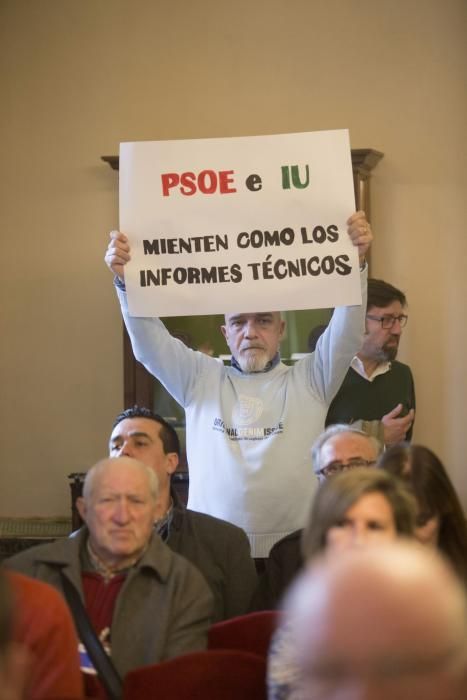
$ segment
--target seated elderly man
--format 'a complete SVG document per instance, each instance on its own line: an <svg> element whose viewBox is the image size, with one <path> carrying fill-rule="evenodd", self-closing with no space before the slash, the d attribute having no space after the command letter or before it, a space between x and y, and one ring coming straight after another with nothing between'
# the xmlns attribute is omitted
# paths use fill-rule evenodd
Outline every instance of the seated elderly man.
<svg viewBox="0 0 467 700"><path fill-rule="evenodd" d="M294 641L291 660L296 666L296 685L279 697L293 700L465 700L467 685L467 602L465 590L448 564L436 553L412 542L399 542L345 552L313 562L291 591L285 606L285 623L290 627ZM270 692L269 699L278 697Z"/></svg>
<svg viewBox="0 0 467 700"><path fill-rule="evenodd" d="M77 505L86 524L75 537L32 548L9 559L7 564L13 569L50 583L63 592L65 578L78 591L94 628L107 650L117 670L122 676L131 669L204 648L212 610L212 596L201 574L186 560L171 551L153 530L157 497L157 478L153 471L135 459L123 457L103 460L92 467L86 476L82 498Z"/></svg>
<svg viewBox="0 0 467 700"><path fill-rule="evenodd" d="M374 466L381 451L381 445L376 439L358 429L346 424L337 424L329 427L321 433L312 445L311 458L313 469L318 481L322 482L336 474L351 468ZM272 609L278 605L287 587L303 566L304 561L301 549L302 529L293 532L276 543L270 552L265 571L260 579L254 607L258 609Z"/></svg>

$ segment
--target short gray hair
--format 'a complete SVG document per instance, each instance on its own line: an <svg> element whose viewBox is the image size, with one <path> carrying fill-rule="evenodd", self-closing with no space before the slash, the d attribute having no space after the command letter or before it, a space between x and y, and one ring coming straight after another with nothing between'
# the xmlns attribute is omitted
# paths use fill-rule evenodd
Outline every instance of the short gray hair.
<svg viewBox="0 0 467 700"><path fill-rule="evenodd" d="M83 488L83 498L88 504L92 496L95 478L110 465L125 462L134 468L142 470L146 475L148 479L149 489L151 497L156 500L158 495L159 487L158 479L154 471L138 460L128 457L117 457L113 458L106 458L101 460L91 467L85 476Z"/></svg>
<svg viewBox="0 0 467 700"><path fill-rule="evenodd" d="M355 427L350 424L334 424L327 427L318 437L313 444L311 450L311 457L313 469L317 475L322 468L321 459L321 449L328 440L337 435L348 433L359 435L367 439L374 449L377 457L382 453L382 445L376 438Z"/></svg>

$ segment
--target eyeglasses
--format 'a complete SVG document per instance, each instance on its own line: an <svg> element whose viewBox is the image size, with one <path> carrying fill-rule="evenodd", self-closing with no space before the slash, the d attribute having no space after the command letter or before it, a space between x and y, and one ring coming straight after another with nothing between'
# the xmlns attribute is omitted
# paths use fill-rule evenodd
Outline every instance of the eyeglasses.
<svg viewBox="0 0 467 700"><path fill-rule="evenodd" d="M361 458L354 458L346 462L338 461L334 461L330 463L317 472L317 475L321 477L328 478L350 469L365 467L369 467L375 465L375 460L365 460Z"/></svg>
<svg viewBox="0 0 467 700"><path fill-rule="evenodd" d="M404 314L397 316L390 315L376 316L370 314L366 314L366 317L372 320L380 322L383 329L391 329L397 321L399 323L401 328L405 327L408 319L408 316Z"/></svg>

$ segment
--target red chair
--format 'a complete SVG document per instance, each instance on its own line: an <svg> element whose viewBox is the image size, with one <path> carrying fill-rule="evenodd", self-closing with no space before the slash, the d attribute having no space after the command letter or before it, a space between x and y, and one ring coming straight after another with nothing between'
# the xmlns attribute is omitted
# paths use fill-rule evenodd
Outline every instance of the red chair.
<svg viewBox="0 0 467 700"><path fill-rule="evenodd" d="M208 649L234 649L257 654L263 658L267 657L271 637L280 619L280 612L276 610L267 610L247 614L213 624L208 630Z"/></svg>
<svg viewBox="0 0 467 700"><path fill-rule="evenodd" d="M124 679L123 700L197 700L266 700L266 660L251 653L232 650L217 650L194 652L157 664L136 669L128 673Z"/></svg>

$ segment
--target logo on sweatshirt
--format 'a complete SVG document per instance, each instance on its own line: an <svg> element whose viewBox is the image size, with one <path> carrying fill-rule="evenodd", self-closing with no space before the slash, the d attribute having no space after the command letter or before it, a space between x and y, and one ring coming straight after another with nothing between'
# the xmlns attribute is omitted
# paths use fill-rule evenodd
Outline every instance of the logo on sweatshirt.
<svg viewBox="0 0 467 700"><path fill-rule="evenodd" d="M246 395L240 395L237 403L232 411L232 425L227 425L223 419L219 417L215 418L212 427L213 429L226 435L229 439L234 441L243 440L262 440L270 436L284 432L283 423L280 422L273 426L253 426L252 424L258 421L262 414L264 405L262 400L255 397L251 397Z"/></svg>
<svg viewBox="0 0 467 700"><path fill-rule="evenodd" d="M259 398L247 396L241 394L237 403L232 412L232 419L235 425L246 426L256 422L263 412L263 401Z"/></svg>

